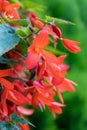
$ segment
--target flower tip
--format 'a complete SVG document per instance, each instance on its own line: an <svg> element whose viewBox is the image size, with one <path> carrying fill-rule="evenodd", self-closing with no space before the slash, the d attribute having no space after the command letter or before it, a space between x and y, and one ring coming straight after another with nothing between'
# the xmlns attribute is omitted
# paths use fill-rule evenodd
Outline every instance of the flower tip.
<svg viewBox="0 0 87 130"><path fill-rule="evenodd" d="M80 47L78 47L78 45L80 42L75 41L67 39L59 39L61 40L63 45L66 49L72 53L76 53L75 54L81 51Z"/></svg>

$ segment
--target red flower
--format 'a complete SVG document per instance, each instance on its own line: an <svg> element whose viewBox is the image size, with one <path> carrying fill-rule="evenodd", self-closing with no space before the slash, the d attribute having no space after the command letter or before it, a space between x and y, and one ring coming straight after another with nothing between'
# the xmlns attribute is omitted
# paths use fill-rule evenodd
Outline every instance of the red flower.
<svg viewBox="0 0 87 130"><path fill-rule="evenodd" d="M35 66L36 68L36 66L38 63L40 59L41 54L41 50L46 47L49 43L48 38L48 34L44 32L41 33L34 39L32 44L28 49L28 56L26 60L26 64L25 62L26 66L26 68L29 69L33 69Z"/></svg>
<svg viewBox="0 0 87 130"><path fill-rule="evenodd" d="M54 40L54 46L56 48L56 40L57 40L57 38L59 38L60 35L61 35L58 29L56 31L55 28L54 28L55 26L54 27L52 25L48 25L41 30L41 32L46 32L48 34L52 35L53 38ZM57 28L57 27L56 28ZM57 31L58 31L58 32ZM56 33L57 33L57 34Z"/></svg>
<svg viewBox="0 0 87 130"><path fill-rule="evenodd" d="M56 113L59 114L63 113L62 112L62 109L59 107L64 107L66 105L58 103L57 102L53 102L49 107L50 110L54 118L56 117Z"/></svg>
<svg viewBox="0 0 87 130"><path fill-rule="evenodd" d="M0 0L0 10L3 17L7 17L11 20L15 20L20 19L18 12L15 10L17 9L21 6L18 4L8 4L10 3L6 0Z"/></svg>
<svg viewBox="0 0 87 130"><path fill-rule="evenodd" d="M45 104L48 105L50 105L53 100L54 92L49 88L40 88L40 86L34 85L36 86L32 86L34 87L30 89L31 96L32 96L31 100L31 104L35 107L39 107L39 105L43 107L41 108L45 108Z"/></svg>
<svg viewBox="0 0 87 130"><path fill-rule="evenodd" d="M16 20L20 19L19 15L16 9L17 9L21 6L18 4L12 4L5 7L5 12L4 17L5 15L11 20Z"/></svg>
<svg viewBox="0 0 87 130"><path fill-rule="evenodd" d="M79 42L74 41L67 39L61 39L62 43L67 50L73 53L76 53L80 51L80 48L78 46Z"/></svg>
<svg viewBox="0 0 87 130"><path fill-rule="evenodd" d="M4 116L8 116L8 110L9 106L8 108L8 102L7 101L11 102L13 104L21 106L19 105L25 105L29 103L28 99L21 93L15 90L14 89L14 85L9 81L2 77L9 76L10 76L12 72L12 70L11 69L7 69L5 70L0 70L0 82L1 86L0 86L2 90L2 92L0 94L1 104L1 108L0 106L2 114L2 118L4 118ZM12 106L13 108L13 105Z"/></svg>
<svg viewBox="0 0 87 130"><path fill-rule="evenodd" d="M28 124L19 124L20 130L30 130Z"/></svg>
<svg viewBox="0 0 87 130"><path fill-rule="evenodd" d="M5 70L0 70L0 84L4 87L8 89L13 89L14 88L12 84L7 80L2 77L10 76L12 71L11 69L7 69Z"/></svg>
<svg viewBox="0 0 87 130"><path fill-rule="evenodd" d="M14 103L15 104L20 106L21 105L27 105L29 102L27 98L22 94L15 90L9 90L8 93L8 100ZM21 101L21 99L22 99L22 100Z"/></svg>
<svg viewBox="0 0 87 130"><path fill-rule="evenodd" d="M68 79L63 78L65 79L63 80L62 81L60 84L56 84L55 87L60 100L61 100L62 103L64 103L64 100L63 100L61 92L67 91L72 92L76 91L74 90L76 89L72 86L74 85L78 85L72 81Z"/></svg>
<svg viewBox="0 0 87 130"><path fill-rule="evenodd" d="M38 19L36 15L37 14L35 14L31 12L27 12L27 15L30 20L33 27L38 27L36 28L41 29L44 25L44 23L39 20Z"/></svg>
<svg viewBox="0 0 87 130"><path fill-rule="evenodd" d="M0 12L1 12L5 11L5 7L9 5L9 2L6 0L0 0Z"/></svg>

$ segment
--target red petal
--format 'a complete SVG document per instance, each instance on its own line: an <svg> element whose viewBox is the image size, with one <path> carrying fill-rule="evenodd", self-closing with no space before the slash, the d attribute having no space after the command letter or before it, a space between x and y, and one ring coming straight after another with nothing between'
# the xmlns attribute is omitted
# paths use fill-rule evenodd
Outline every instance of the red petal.
<svg viewBox="0 0 87 130"><path fill-rule="evenodd" d="M62 33L60 29L54 24L50 25L52 26L53 32L55 32L59 39L60 38L62 37Z"/></svg>
<svg viewBox="0 0 87 130"><path fill-rule="evenodd" d="M75 89L72 85L72 84L76 85L78 84L76 84L70 80L66 79L64 79L64 81L59 85L58 86L60 91L62 92L63 91L67 91L74 92L75 90Z"/></svg>
<svg viewBox="0 0 87 130"><path fill-rule="evenodd" d="M62 74L60 69L58 68L57 67L55 64L53 65L49 63L48 65L47 63L48 69L48 70L53 77L56 78L63 78L63 74Z"/></svg>
<svg viewBox="0 0 87 130"><path fill-rule="evenodd" d="M22 107L18 106L17 109L20 113L27 115L32 115L34 111L33 109L26 109Z"/></svg>
<svg viewBox="0 0 87 130"><path fill-rule="evenodd" d="M56 86L58 96L61 102L64 103L64 102L61 92L59 90L58 86Z"/></svg>
<svg viewBox="0 0 87 130"><path fill-rule="evenodd" d="M13 20L17 20L20 19L18 12L15 10L17 9L21 6L18 4L10 4L12 5L8 4L10 5L6 6L5 10L6 14L7 15L9 19ZM3 16L5 15L3 14L2 14Z"/></svg>
<svg viewBox="0 0 87 130"><path fill-rule="evenodd" d="M46 32L41 32L33 41L32 45L30 46L34 46L36 48L40 48L41 49L45 47L49 44L48 35Z"/></svg>
<svg viewBox="0 0 87 130"><path fill-rule="evenodd" d="M15 90L11 90L13 91L9 91L8 94L8 100L16 104L17 105L21 106L22 105L27 105L29 102L27 98L23 95L17 91Z"/></svg>
<svg viewBox="0 0 87 130"><path fill-rule="evenodd" d="M6 117L8 113L8 111L6 101L8 94L8 90L6 89L4 89L1 96L1 100L3 112Z"/></svg>
<svg viewBox="0 0 87 130"><path fill-rule="evenodd" d="M56 86L57 85L58 85L62 82L64 78L63 77L61 78L53 78L52 80L52 84Z"/></svg>
<svg viewBox="0 0 87 130"><path fill-rule="evenodd" d="M43 75L45 68L45 61L42 61L42 64L38 66L37 74L38 76L38 80L40 80L42 75Z"/></svg>
<svg viewBox="0 0 87 130"><path fill-rule="evenodd" d="M66 55L61 56L57 57L58 63L59 64L63 64L64 60L66 57Z"/></svg>
<svg viewBox="0 0 87 130"><path fill-rule="evenodd" d="M39 20L35 20L35 24L34 22L35 25L34 26L40 29L44 26L44 23Z"/></svg>
<svg viewBox="0 0 87 130"><path fill-rule="evenodd" d="M51 34L54 40L54 46L56 49L56 41L58 37L55 32L53 32L52 28L51 28L48 26L44 27L41 31L42 32L44 32L48 34Z"/></svg>
<svg viewBox="0 0 87 130"><path fill-rule="evenodd" d="M3 70L0 70L0 77L10 76L12 71L11 69L7 69Z"/></svg>
<svg viewBox="0 0 87 130"><path fill-rule="evenodd" d="M8 89L13 89L14 88L13 84L9 81L3 78L0 78L0 81L1 85Z"/></svg>
<svg viewBox="0 0 87 130"><path fill-rule="evenodd" d="M5 10L7 11L17 9L21 6L18 4L8 4L10 5L6 6Z"/></svg>
<svg viewBox="0 0 87 130"><path fill-rule="evenodd" d="M31 50L26 59L26 61L25 63L27 70L34 69L32 68L36 67L37 63L38 64L40 56L39 58L39 54L38 54L34 52L31 52Z"/></svg>
<svg viewBox="0 0 87 130"><path fill-rule="evenodd" d="M44 26L44 23L39 20L38 19L36 15L37 14L32 13L28 11L27 10L27 15L29 19L30 20L33 27L36 27L40 29Z"/></svg>
<svg viewBox="0 0 87 130"><path fill-rule="evenodd" d="M8 1L4 0L0 0L0 10L1 12L5 10L5 7L9 4Z"/></svg>
<svg viewBox="0 0 87 130"><path fill-rule="evenodd" d="M46 50L41 50L41 53L43 57L47 63L53 63L57 64L58 60L57 62L57 57L49 52L45 51Z"/></svg>
<svg viewBox="0 0 87 130"><path fill-rule="evenodd" d="M67 69L70 67L68 65L62 64L58 66L60 69L62 73L63 74L67 74Z"/></svg>
<svg viewBox="0 0 87 130"><path fill-rule="evenodd" d="M6 14L10 20L19 20L20 18L20 17L17 11L15 10L10 10L6 12Z"/></svg>
<svg viewBox="0 0 87 130"><path fill-rule="evenodd" d="M49 106L49 108L54 118L56 117L56 113L61 114L62 113L62 109L60 107L64 106L64 104L56 103L58 102L53 102L51 106Z"/></svg>
<svg viewBox="0 0 87 130"><path fill-rule="evenodd" d="M80 48L78 46L79 42L74 41L66 39L62 39L62 43L66 49L73 53L76 53L80 51Z"/></svg>
<svg viewBox="0 0 87 130"><path fill-rule="evenodd" d="M30 130L28 124L19 124L20 130Z"/></svg>
<svg viewBox="0 0 87 130"><path fill-rule="evenodd" d="M57 102L52 102L51 104L58 107L64 107L65 105L66 104L62 104Z"/></svg>

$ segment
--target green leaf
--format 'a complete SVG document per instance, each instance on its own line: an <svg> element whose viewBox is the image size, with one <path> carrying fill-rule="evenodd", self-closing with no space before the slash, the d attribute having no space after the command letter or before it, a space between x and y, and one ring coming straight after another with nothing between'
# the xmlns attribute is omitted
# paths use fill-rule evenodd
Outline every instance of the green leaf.
<svg viewBox="0 0 87 130"><path fill-rule="evenodd" d="M18 47L19 45L20 50L22 54L27 54L27 50L28 46L27 42L23 39L21 37Z"/></svg>
<svg viewBox="0 0 87 130"><path fill-rule="evenodd" d="M30 34L31 33L28 27L20 27L20 28L16 30L16 33L22 37L26 37L25 36Z"/></svg>
<svg viewBox="0 0 87 130"><path fill-rule="evenodd" d="M0 24L0 56L7 52L13 48L17 45L20 39L20 37L16 34L14 29L11 27L5 24Z"/></svg>
<svg viewBox="0 0 87 130"><path fill-rule="evenodd" d="M8 122L0 122L0 130L15 130L13 129L17 130L20 130L19 127Z"/></svg>
<svg viewBox="0 0 87 130"><path fill-rule="evenodd" d="M19 126L13 122L9 121L10 122L7 122L6 130L20 130Z"/></svg>
<svg viewBox="0 0 87 130"><path fill-rule="evenodd" d="M27 19L13 20L4 19L7 21L7 22L14 25L25 26L25 27L29 25L29 20Z"/></svg>
<svg viewBox="0 0 87 130"><path fill-rule="evenodd" d="M57 18L52 17L50 16L46 16L46 20L45 18L46 22L50 23L61 24L68 24L75 25L75 24L69 21Z"/></svg>
<svg viewBox="0 0 87 130"><path fill-rule="evenodd" d="M6 122L0 122L0 129L6 126L7 125Z"/></svg>
<svg viewBox="0 0 87 130"><path fill-rule="evenodd" d="M43 10L44 7L39 4L33 2L29 0L23 0L22 3L26 9L32 10L30 9L34 10L32 9L40 11Z"/></svg>
<svg viewBox="0 0 87 130"><path fill-rule="evenodd" d="M48 46L44 48L46 49L44 50L46 50L52 53L57 56L61 55L65 54L64 53L58 50L53 48L54 47Z"/></svg>
<svg viewBox="0 0 87 130"><path fill-rule="evenodd" d="M10 116L10 120L14 121L16 124L28 124L34 127L35 127L32 123L24 119L19 117L19 116L15 114L11 114Z"/></svg>
<svg viewBox="0 0 87 130"><path fill-rule="evenodd" d="M21 5L21 4L20 0L9 0L11 4L12 3L17 3Z"/></svg>

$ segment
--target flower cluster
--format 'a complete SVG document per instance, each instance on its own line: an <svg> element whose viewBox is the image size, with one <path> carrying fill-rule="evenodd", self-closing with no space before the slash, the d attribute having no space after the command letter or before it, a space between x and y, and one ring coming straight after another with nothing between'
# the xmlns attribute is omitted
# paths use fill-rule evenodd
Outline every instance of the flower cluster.
<svg viewBox="0 0 87 130"><path fill-rule="evenodd" d="M2 17L6 17L12 20L20 19L18 12L15 10L17 9L21 6L18 4L11 4L6 0L0 0L0 12L2 16Z"/></svg>
<svg viewBox="0 0 87 130"><path fill-rule="evenodd" d="M18 45L11 50L5 53L4 56L8 58L8 59L12 59L16 63L14 64L7 64L7 65L4 69L0 69L0 122L3 121L8 122L9 118L12 113L16 113L18 115L22 118L23 118L23 114L25 115L29 115L33 114L34 110L32 109L28 109L24 108L25 105L29 105L34 107L39 108L42 110L47 106L55 119L56 113L61 114L62 112L62 107L64 107L65 106L64 101L62 96L62 92L66 91L73 92L75 91L75 88L72 86L77 84L70 80L64 77L66 76L69 66L63 63L66 57L66 55L56 56L50 52L45 49L49 44L50 46L50 39L49 35L50 35L54 38L53 43L54 48L58 47L57 43L57 39L60 40L63 45L66 49L72 53L76 53L80 51L80 49L78 46L79 42L74 41L67 39L62 38L62 33L60 29L53 23L46 23L39 20L37 16L33 12L27 11L26 12L26 18L30 20L30 24L31 32L29 35L24 37L24 41L28 42L27 54L26 55L22 55L21 51ZM6 0L0 0L0 11L2 18L2 19L7 18L11 20L20 20L20 17L17 11L17 9L21 6L18 4L11 4ZM19 126L21 130L25 130L29 129L27 125L23 124L25 125L19 124ZM55 101L55 97L57 94L60 101L61 102ZM34 28L39 31L34 32ZM18 29L21 26L17 26ZM8 23L10 26L13 26Z"/></svg>

